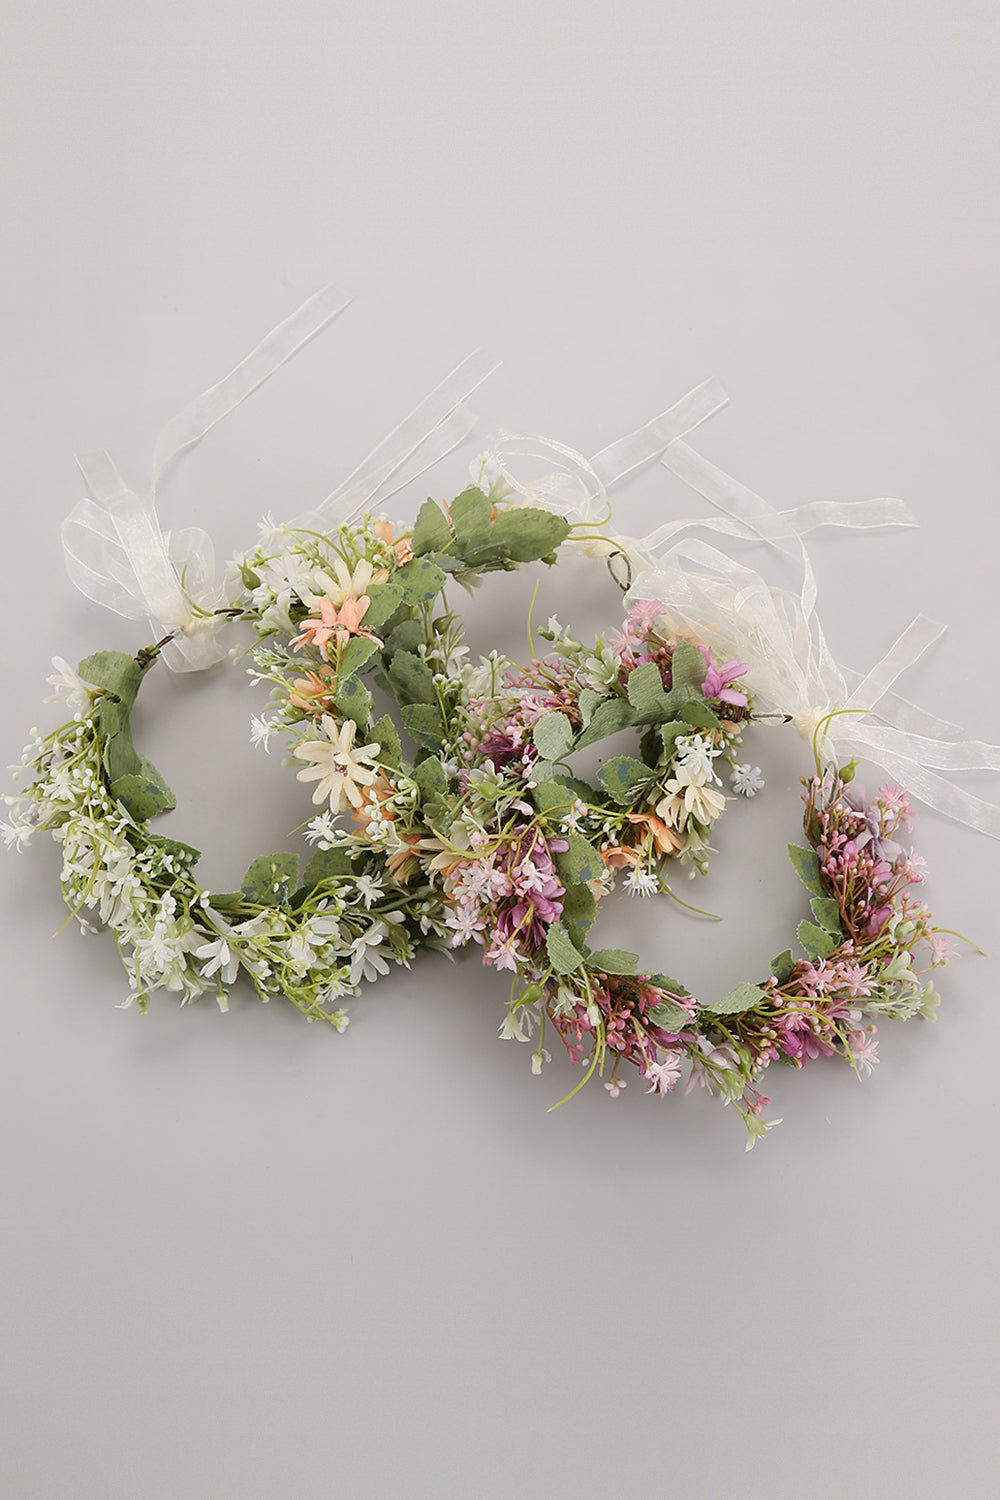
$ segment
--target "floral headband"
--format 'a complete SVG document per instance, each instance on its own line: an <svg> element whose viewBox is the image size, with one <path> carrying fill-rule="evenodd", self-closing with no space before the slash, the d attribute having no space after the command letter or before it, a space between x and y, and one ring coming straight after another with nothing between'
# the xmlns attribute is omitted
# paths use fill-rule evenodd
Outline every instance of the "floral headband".
<svg viewBox="0 0 1000 1500"><path fill-rule="evenodd" d="M534 1071L551 1059L546 1037L562 1040L570 1061L599 1076L616 1098L631 1064L654 1095L700 1083L744 1114L750 1146L768 1129L761 1078L769 1063L842 1055L860 1075L875 1063L878 1018L932 1015L938 999L926 974L947 958L948 941L916 894L923 862L896 839L911 819L903 778L916 796L966 823L1000 835L1000 811L960 790L943 772L1000 765L1000 754L898 698L893 683L941 630L919 618L865 677L844 673L829 654L816 614L816 586L803 538L819 524L860 528L914 523L896 500L777 511L701 459L685 438L726 399L713 381L589 460L565 446L501 434L473 469L475 484L446 505L427 500L412 523L388 523L378 507L467 436L472 422L462 403L492 366L481 352L468 358L316 509L283 526L269 522L218 584L205 532L163 533L154 500L157 476L345 306L331 290L309 300L229 375L164 430L148 498L128 490L107 454L81 460L91 492L63 527L68 569L82 591L128 617L149 619L157 639L135 653L100 652L51 679L73 708L72 720L28 747L23 765L33 777L3 831L18 847L43 828L61 844L63 895L82 925L112 928L141 1009L161 986L189 1001L212 991L223 1009L241 971L264 999L284 995L310 1017L347 1025L342 1000L424 948L481 947L483 962L512 976L502 1036L531 1042ZM764 785L761 770L737 758L746 724L761 715L790 721L812 745L815 767L804 783L804 844L788 851L809 898L793 942L761 978L706 1001L635 954L588 944L600 904L619 881L632 896L673 895L673 871L706 872L712 827L728 805L722 768L734 793L752 797ZM130 711L154 664L195 671L226 658L219 634L236 620L253 627L251 676L272 686L272 710L252 722L257 743L284 735L316 812L303 826L315 852L304 865L289 851L255 858L236 893L209 894L196 879L197 851L148 827L174 800L154 766L132 743ZM520 668L496 652L471 663L447 590L540 561L552 566L567 546L605 558L627 594L621 629L584 645L550 618L545 651ZM657 459L713 503L718 515L669 521L641 540L608 532L606 490L636 467ZM761 542L798 572L798 590L779 591L732 555L744 541ZM633 743L585 780L573 756L625 730ZM852 784L856 757L881 764L892 778L870 802ZM522 481L517 468L540 457L548 469Z"/></svg>

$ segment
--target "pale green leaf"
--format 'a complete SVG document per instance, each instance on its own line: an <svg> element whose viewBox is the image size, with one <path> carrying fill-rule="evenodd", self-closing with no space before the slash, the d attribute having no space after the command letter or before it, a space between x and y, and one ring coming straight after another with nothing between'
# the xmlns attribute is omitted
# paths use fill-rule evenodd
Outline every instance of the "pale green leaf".
<svg viewBox="0 0 1000 1500"><path fill-rule="evenodd" d="M548 928L546 939L546 949L549 961L554 971L561 975L569 974L580 968L583 962L582 955L576 947L562 922L558 921Z"/></svg>
<svg viewBox="0 0 1000 1500"><path fill-rule="evenodd" d="M532 731L535 747L544 759L554 761L561 759L571 748L573 740L573 727L568 717L559 711L547 713L537 720Z"/></svg>
<svg viewBox="0 0 1000 1500"><path fill-rule="evenodd" d="M751 1009L763 999L765 992L761 987L748 982L741 982L713 1003L700 1005L699 1009L703 1012L716 1015L731 1015L743 1013Z"/></svg>

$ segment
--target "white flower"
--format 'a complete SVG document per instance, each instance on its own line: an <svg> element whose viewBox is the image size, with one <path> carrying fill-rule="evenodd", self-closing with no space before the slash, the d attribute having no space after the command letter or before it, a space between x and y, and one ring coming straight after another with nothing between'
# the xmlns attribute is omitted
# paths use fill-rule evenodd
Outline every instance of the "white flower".
<svg viewBox="0 0 1000 1500"><path fill-rule="evenodd" d="M710 738L699 736L678 740L677 747L679 752L676 763L676 775L679 782L702 784L719 781L714 769L713 760L720 752L712 747Z"/></svg>
<svg viewBox="0 0 1000 1500"><path fill-rule="evenodd" d="M202 977L209 978L218 973L222 982L229 985L235 980L239 969L239 956L232 948L225 937L220 936L217 940L208 942L194 949L194 956L202 960Z"/></svg>
<svg viewBox="0 0 1000 1500"><path fill-rule="evenodd" d="M766 785L760 768L746 764L738 764L733 767L731 775L731 781L733 789L736 793L748 797L752 797Z"/></svg>
<svg viewBox="0 0 1000 1500"><path fill-rule="evenodd" d="M307 842L318 844L321 849L329 849L331 842L335 839L337 831L330 813L325 811L310 820L305 829L304 836Z"/></svg>
<svg viewBox="0 0 1000 1500"><path fill-rule="evenodd" d="M667 1051L660 1062L647 1062L643 1073L649 1084L648 1093L657 1093L661 1095L672 1092L681 1074L681 1054Z"/></svg>
<svg viewBox="0 0 1000 1500"><path fill-rule="evenodd" d="M659 882L657 877L651 873L642 869L638 866L633 866L626 875L624 883L630 894L642 897L648 897L657 893L659 889Z"/></svg>
<svg viewBox="0 0 1000 1500"><path fill-rule="evenodd" d="M338 726L331 716L324 714L321 719L322 730L327 736L326 740L303 741L293 749L293 756L316 763L296 773L298 780L305 782L314 780L318 783L313 795L313 803L320 804L329 796L331 813L339 813L349 804L360 808L362 801L359 786L370 785L376 780L377 772L370 764L371 757L379 752L380 746L374 743L354 748L353 742L358 725L351 719ZM362 759L369 760L369 765L362 764Z"/></svg>
<svg viewBox="0 0 1000 1500"><path fill-rule="evenodd" d="M74 669L61 657L53 656L52 664L56 669L56 673L45 680L57 690L46 698L44 702L53 702L64 699L72 713L84 712L90 707L92 700L92 691Z"/></svg>
<svg viewBox="0 0 1000 1500"><path fill-rule="evenodd" d="M362 874L354 877L354 887L364 902L366 909L370 909L372 904L384 891L384 887L380 881L372 876Z"/></svg>
<svg viewBox="0 0 1000 1500"><path fill-rule="evenodd" d="M262 744L269 754L269 741L276 731L277 727L276 722L254 715L251 719L251 744L256 745Z"/></svg>
<svg viewBox="0 0 1000 1500"><path fill-rule="evenodd" d="M677 779L669 779L664 786L665 795L656 806L656 814L670 826L683 830L691 817L702 823L711 823L721 814L726 800L725 795L712 787L693 782L684 783Z"/></svg>

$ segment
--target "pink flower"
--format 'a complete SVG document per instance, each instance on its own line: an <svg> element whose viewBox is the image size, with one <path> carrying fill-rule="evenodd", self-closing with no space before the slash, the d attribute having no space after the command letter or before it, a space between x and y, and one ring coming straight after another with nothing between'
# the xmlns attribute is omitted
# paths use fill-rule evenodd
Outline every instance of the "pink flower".
<svg viewBox="0 0 1000 1500"><path fill-rule="evenodd" d="M667 1052L660 1061L647 1061L644 1071L644 1075L650 1086L646 1092L662 1095L673 1091L681 1074L681 1054Z"/></svg>
<svg viewBox="0 0 1000 1500"><path fill-rule="evenodd" d="M732 705L742 707L747 705L748 700L745 694L728 686L732 681L746 674L749 669L747 664L742 664L732 658L719 667L709 664L706 677L702 685L702 693L707 699L723 701Z"/></svg>

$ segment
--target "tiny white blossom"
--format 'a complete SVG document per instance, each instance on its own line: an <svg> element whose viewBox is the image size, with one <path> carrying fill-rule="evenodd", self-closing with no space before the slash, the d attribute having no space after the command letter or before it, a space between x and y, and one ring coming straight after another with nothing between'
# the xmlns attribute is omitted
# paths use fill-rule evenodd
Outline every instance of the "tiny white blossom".
<svg viewBox="0 0 1000 1500"><path fill-rule="evenodd" d="M630 894L645 898L656 894L659 889L659 882L656 876L638 866L632 866L625 878L624 883Z"/></svg>
<svg viewBox="0 0 1000 1500"><path fill-rule="evenodd" d="M276 731L277 727L273 720L268 720L256 715L251 717L251 743L256 746L262 744L269 754L269 741Z"/></svg>
<svg viewBox="0 0 1000 1500"><path fill-rule="evenodd" d="M746 763L734 765L731 775L731 781L733 789L736 793L748 797L752 797L766 785L760 767L750 765Z"/></svg>

